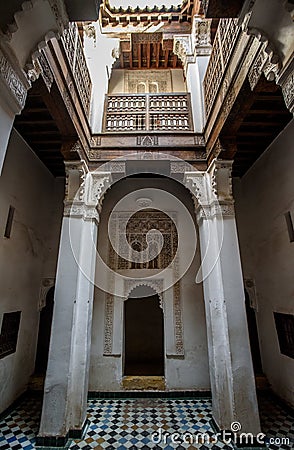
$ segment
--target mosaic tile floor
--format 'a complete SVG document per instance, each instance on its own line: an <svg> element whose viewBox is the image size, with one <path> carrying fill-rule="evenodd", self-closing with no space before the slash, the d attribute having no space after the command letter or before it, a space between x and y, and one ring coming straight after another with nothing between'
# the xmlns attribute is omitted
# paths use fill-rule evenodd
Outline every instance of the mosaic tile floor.
<svg viewBox="0 0 294 450"><path fill-rule="evenodd" d="M209 422L211 418L211 401L207 399L120 399L90 400L88 407L89 426L83 440L70 441L70 450L113 449L164 449L168 450L175 449L231 449L232 447L221 442L213 442L214 433ZM1 450L35 449L35 439L40 418L41 402L39 398L32 397L25 400L0 422L0 446ZM294 420L277 404L272 399L260 398L260 409L263 432L267 435L267 446L273 450L284 449L288 450L294 448ZM201 433L206 433L203 441L196 442L196 436ZM288 443L282 441L286 438L290 439ZM270 443L271 438L276 440Z"/></svg>

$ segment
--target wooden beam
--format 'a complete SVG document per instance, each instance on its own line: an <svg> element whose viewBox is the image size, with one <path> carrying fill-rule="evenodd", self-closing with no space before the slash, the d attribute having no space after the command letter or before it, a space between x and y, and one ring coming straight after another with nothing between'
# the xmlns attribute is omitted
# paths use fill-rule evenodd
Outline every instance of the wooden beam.
<svg viewBox="0 0 294 450"><path fill-rule="evenodd" d="M156 43L156 68L159 68L160 58L160 43L158 43L160 42Z"/></svg>
<svg viewBox="0 0 294 450"><path fill-rule="evenodd" d="M133 60L132 49L129 53L129 63L131 70L133 67Z"/></svg>
<svg viewBox="0 0 294 450"><path fill-rule="evenodd" d="M141 56L141 44L139 44L141 43L137 44L138 48L138 65L139 69L140 69L142 65Z"/></svg>
<svg viewBox="0 0 294 450"><path fill-rule="evenodd" d="M124 69L124 61L123 52L121 52L120 55L120 64L122 69Z"/></svg>
<svg viewBox="0 0 294 450"><path fill-rule="evenodd" d="M176 68L177 66L177 55L174 54L173 57L173 63L172 61L173 68Z"/></svg>
<svg viewBox="0 0 294 450"><path fill-rule="evenodd" d="M164 59L164 67L167 68L168 66L169 54L169 50L167 50L169 49L165 50Z"/></svg>
<svg viewBox="0 0 294 450"><path fill-rule="evenodd" d="M148 42L147 45L147 69L150 69L151 57L151 42Z"/></svg>

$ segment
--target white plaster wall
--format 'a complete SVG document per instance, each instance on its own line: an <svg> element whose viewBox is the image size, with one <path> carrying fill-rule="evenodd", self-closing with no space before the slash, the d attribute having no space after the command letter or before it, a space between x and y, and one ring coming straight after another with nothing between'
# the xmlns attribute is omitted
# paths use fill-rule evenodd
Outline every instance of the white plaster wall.
<svg viewBox="0 0 294 450"><path fill-rule="evenodd" d="M171 390L181 390L185 389L204 390L210 389L208 365L206 330L202 285L196 285L195 277L200 264L199 248L191 266L181 280L181 299L185 356L182 358L171 356L165 358L165 373L167 388ZM113 356L103 356L104 327L105 313L105 302L106 294L100 290L96 288L94 302L91 355L89 391L117 391L121 389L121 383L123 364L123 356L118 353ZM107 219L117 201L129 193L133 193L133 200L141 195L134 192L138 189L155 188L167 191L179 198L181 203L185 204L193 217L193 206L189 193L180 185L173 180L155 178L147 179L130 178L120 181L107 192L104 200L98 232L98 251L106 261L108 249L106 245ZM118 344L123 341L123 316L118 314L114 326L114 331ZM185 219L179 213L179 206L171 204L166 206L166 210L178 212L178 229L184 234L185 226ZM99 262L96 268L96 280L99 280ZM154 199L152 207L156 207L157 199ZM187 240L184 245L191 246L191 242ZM173 328L169 332L174 333ZM116 300L117 303L123 300Z"/></svg>
<svg viewBox="0 0 294 450"><path fill-rule="evenodd" d="M30 377L34 370L35 356L37 340L39 315L38 306L41 278L54 276L56 263L62 211L63 189L63 180L56 181L47 169L17 133L13 130L10 139L2 174L0 180L0 326L2 322L3 313L21 310L21 319L16 352L0 359L0 412L8 407L26 388ZM4 238L4 233L8 210L11 204L15 208L15 212L10 239Z"/></svg>
<svg viewBox="0 0 294 450"><path fill-rule="evenodd" d="M190 91L194 131L197 132L203 132L204 127L205 123L205 109L204 100L203 85L203 81L209 58L208 56L197 56L195 63L189 63L187 69L187 89L189 93Z"/></svg>
<svg viewBox="0 0 294 450"><path fill-rule="evenodd" d="M93 133L100 133L102 130L102 125L104 109L105 95L108 90L108 84L112 66L114 59L112 56L112 50L118 46L119 39L114 38L110 38L101 34L98 22L95 22L91 24L95 29L95 37L90 37L84 32L84 50L92 82L92 92L90 116L90 120L91 128Z"/></svg>
<svg viewBox="0 0 294 450"><path fill-rule="evenodd" d="M184 74L182 69L171 69L172 83L172 91L175 92L185 92L188 90L187 89L184 78Z"/></svg>
<svg viewBox="0 0 294 450"><path fill-rule="evenodd" d="M293 143L294 121L292 121L267 150L244 176L241 180L235 180L234 187L234 193L236 201L236 210L243 268L245 278L254 278L256 285L258 304L257 318L261 351L263 370L275 392L287 401L294 404L294 360L280 353L279 345L274 320L273 311L294 314L293 270L294 262L294 242L290 243L284 214L288 211L294 212L294 189L293 176L294 158Z"/></svg>

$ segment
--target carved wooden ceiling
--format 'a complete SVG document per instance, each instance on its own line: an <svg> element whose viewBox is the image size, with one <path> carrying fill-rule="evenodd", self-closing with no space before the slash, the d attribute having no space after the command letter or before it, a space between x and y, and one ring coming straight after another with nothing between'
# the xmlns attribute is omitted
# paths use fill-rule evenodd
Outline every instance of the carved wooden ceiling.
<svg viewBox="0 0 294 450"><path fill-rule="evenodd" d="M178 68L182 68L181 60L173 52L173 39L167 39L163 40L162 33L145 33L137 34L132 34L131 40L120 40L120 54L119 58L114 65L114 68L127 69L157 69Z"/></svg>
<svg viewBox="0 0 294 450"><path fill-rule="evenodd" d="M228 0L224 1L218 0L201 0L201 5L206 18L234 18L238 16L242 7L244 3L244 0Z"/></svg>
<svg viewBox="0 0 294 450"><path fill-rule="evenodd" d="M220 157L224 158L234 159L233 170L233 175L238 177L244 175L248 170L291 120L292 116L285 104L281 89L275 82L269 82L263 76L252 93L248 82L244 83L225 125L223 128L221 137L223 146L228 150L221 152Z"/></svg>
<svg viewBox="0 0 294 450"><path fill-rule="evenodd" d="M64 160L67 156L66 151L73 143L77 139L73 125L66 111L65 106L61 100L55 85L52 86L50 93L48 92L41 79L39 79L33 85L32 89L29 90L25 106L21 114L15 118L14 127L21 135L28 144L53 175L57 177L65 175ZM71 158L75 159L76 155L72 153Z"/></svg>
<svg viewBox="0 0 294 450"><path fill-rule="evenodd" d="M142 25L146 26L151 24L156 25L160 23L172 23L176 22L181 23L187 22L191 23L193 15L201 13L202 10L200 0L184 0L181 6L167 8L164 6L151 8L147 6L143 10L138 7L134 8L128 7L126 10L121 7L117 9L110 6L107 0L102 3L100 11L101 22L102 28L109 27L115 27L118 25L126 26L131 25L135 27Z"/></svg>

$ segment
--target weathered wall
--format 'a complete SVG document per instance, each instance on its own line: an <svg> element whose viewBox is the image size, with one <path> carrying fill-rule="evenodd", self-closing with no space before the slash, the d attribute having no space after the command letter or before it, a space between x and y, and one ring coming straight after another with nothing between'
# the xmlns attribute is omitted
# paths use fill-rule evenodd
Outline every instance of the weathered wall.
<svg viewBox="0 0 294 450"><path fill-rule="evenodd" d="M234 191L236 202L237 223L239 232L244 278L252 278L256 284L258 310L256 314L258 325L263 370L275 392L289 402L294 403L294 386L293 382L294 360L280 353L279 344L275 325L273 311L294 314L293 272L294 260L294 243L290 242L284 214L288 211L294 212L294 187L293 178L294 156L293 142L294 122L292 121L267 150L244 176L241 180L235 180Z"/></svg>
<svg viewBox="0 0 294 450"><path fill-rule="evenodd" d="M17 133L13 130L10 139L2 174L0 180L0 325L4 312L21 311L21 319L16 352L0 359L0 412L8 407L26 388L30 377L34 371L35 356L37 340L39 315L38 305L41 282L42 277L54 277L57 254L62 211L63 190L64 180L56 180ZM15 209L11 235L9 239L4 237L4 233L8 211L11 204Z"/></svg>
<svg viewBox="0 0 294 450"><path fill-rule="evenodd" d="M184 357L169 356L168 340L175 334L173 319L169 302L172 302L172 288L167 291L164 298L165 324L165 375L167 388L171 390L181 390L186 389L205 390L210 388L207 351L206 327L202 286L195 283L195 277L200 264L199 248L190 267L181 280L181 302L183 329ZM130 192L132 197L122 204L122 211L132 211L138 197L148 197L153 199L151 207L163 211L169 211L177 213L177 227L180 238L184 239L184 253L192 243L187 239L188 234L186 230L187 220L181 208L185 205L193 218L194 215L192 201L190 196L183 186L172 180L155 178L131 178L120 181L107 192L103 204L98 234L98 251L106 261L108 252L106 235L109 215L116 203ZM96 288L94 303L89 391L120 390L123 371L123 355L124 351L123 336L124 330L122 300L115 300L115 320L113 326L114 339L116 343L112 356L104 356L103 353L106 293ZM154 192L154 188L169 192L179 199L179 203L163 195L161 200L159 195ZM125 275L140 277L141 269L126 271ZM96 280L99 285L100 264L98 261L96 269ZM139 189L150 188L147 192L140 193ZM148 270L142 269L145 275ZM129 205L129 209L124 208Z"/></svg>

